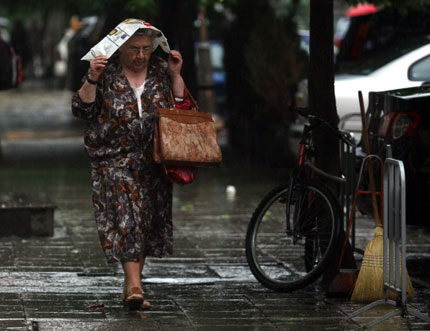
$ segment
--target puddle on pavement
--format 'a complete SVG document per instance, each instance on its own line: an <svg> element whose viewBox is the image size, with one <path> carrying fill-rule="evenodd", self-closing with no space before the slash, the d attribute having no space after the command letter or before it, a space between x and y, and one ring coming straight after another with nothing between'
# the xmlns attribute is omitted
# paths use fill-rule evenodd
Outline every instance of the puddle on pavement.
<svg viewBox="0 0 430 331"><path fill-rule="evenodd" d="M218 282L222 280L218 278L167 278L169 277L161 278L154 277L152 278L145 278L142 280L143 284L164 284L185 285L193 285L200 284L198 285L209 284L213 284L216 282Z"/></svg>

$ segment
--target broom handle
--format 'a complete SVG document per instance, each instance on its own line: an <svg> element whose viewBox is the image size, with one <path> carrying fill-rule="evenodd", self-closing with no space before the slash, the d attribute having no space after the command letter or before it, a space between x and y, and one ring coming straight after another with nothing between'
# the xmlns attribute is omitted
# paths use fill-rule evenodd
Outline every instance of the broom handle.
<svg viewBox="0 0 430 331"><path fill-rule="evenodd" d="M375 221L376 226L380 226L381 224L379 216L378 206L377 204L375 184L373 169L372 165L368 162L368 168L370 184L370 187L372 199L373 210ZM370 155L370 147L368 137L367 124L364 107L362 92L358 91L361 115L362 125L363 138L366 155Z"/></svg>

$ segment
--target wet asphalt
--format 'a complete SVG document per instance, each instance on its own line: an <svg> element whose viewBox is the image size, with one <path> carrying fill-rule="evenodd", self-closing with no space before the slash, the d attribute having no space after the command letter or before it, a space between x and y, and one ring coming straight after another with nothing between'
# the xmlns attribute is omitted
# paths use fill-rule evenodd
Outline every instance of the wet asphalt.
<svg viewBox="0 0 430 331"><path fill-rule="evenodd" d="M174 188L174 255L160 259L148 259L142 279L145 296L153 305L150 311L127 312L120 301L123 273L119 265L106 265L97 236L91 201L88 163L83 148L82 123L70 115L70 92L28 83L18 90L0 91L0 135L1 139L0 180L0 194L21 194L44 193L57 205L54 216L54 237L0 237L0 330L269 330L352 330L391 310L392 307L382 306L353 321L347 320L346 316L364 305L351 302L347 297L333 297L321 290L317 283L305 289L290 293L279 293L266 289L255 280L246 263L244 246L246 229L250 218L260 199L274 186L285 178L286 170L261 168L244 161L230 158L220 168L199 170L195 184ZM417 297L408 303L428 316L430 309L430 227L408 227L407 234L408 270L413 282ZM410 316L404 317L397 316L378 325L374 330L430 330L430 324ZM357 222L357 247L363 249L374 233L371 219L359 214ZM234 186L235 192L227 190L227 186Z"/></svg>

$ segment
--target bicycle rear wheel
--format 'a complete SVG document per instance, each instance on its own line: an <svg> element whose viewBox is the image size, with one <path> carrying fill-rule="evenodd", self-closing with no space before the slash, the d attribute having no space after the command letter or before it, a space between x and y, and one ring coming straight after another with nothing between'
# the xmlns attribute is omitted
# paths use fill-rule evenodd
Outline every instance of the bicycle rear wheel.
<svg viewBox="0 0 430 331"><path fill-rule="evenodd" d="M316 181L310 180L294 184L290 199L288 185L279 186L273 190L264 198L256 209L249 224L246 239L246 254L248 263L253 274L264 286L277 291L293 291L304 287L315 281L321 276L331 257L338 238L340 227L340 208L336 198L328 188ZM289 222L291 227L287 227L287 210L289 210L290 217Z"/></svg>

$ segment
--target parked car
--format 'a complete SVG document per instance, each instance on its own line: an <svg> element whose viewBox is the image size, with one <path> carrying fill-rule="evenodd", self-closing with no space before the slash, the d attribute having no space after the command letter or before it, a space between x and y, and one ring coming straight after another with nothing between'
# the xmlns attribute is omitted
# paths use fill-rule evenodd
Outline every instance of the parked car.
<svg viewBox="0 0 430 331"><path fill-rule="evenodd" d="M387 145L391 145L392 157L403 161L406 174L406 203L407 223L430 226L430 221L426 207L430 200L430 86L425 86L369 93L369 104L367 115L369 135L370 152L380 156L383 160L387 155ZM357 202L361 211L371 212L371 205L369 196L364 196ZM379 178L376 183L381 183ZM377 170L376 175L381 174Z"/></svg>
<svg viewBox="0 0 430 331"><path fill-rule="evenodd" d="M430 43L428 37L430 33L429 25L425 23L428 11L415 12L411 10L406 16L391 10L381 10L369 15L363 15L349 18L349 24L343 38L336 58L335 71L335 95L338 114L341 121L340 125L349 130L361 132L361 123L359 113L358 91L362 90L365 105L367 109L369 91L381 91L418 86L430 80ZM297 95L297 105L302 106L307 106L307 82L303 81L299 87Z"/></svg>
<svg viewBox="0 0 430 331"><path fill-rule="evenodd" d="M375 57L368 61L360 63L344 72L335 76L335 91L336 101L339 117L341 118L350 114L360 114L360 109L358 99L358 91L362 90L365 108L367 108L368 102L368 95L370 91L378 91L419 86L426 82L430 82L430 43L412 50L384 64L385 53L379 57ZM347 123L351 129L361 129L360 117L355 117L357 123ZM399 49L401 55L403 51Z"/></svg>
<svg viewBox="0 0 430 331"><path fill-rule="evenodd" d="M361 131L361 127L360 110L358 98L358 91L362 91L365 107L367 109L369 91L378 91L419 86L430 81L430 42L424 45L405 53L404 50L398 49L399 56L388 62L383 62L386 58L386 54L381 54L364 62L358 62L343 69L343 72L335 75L335 93L337 109L339 118L345 122L340 124L346 129L353 131ZM307 106L307 82L301 82L299 89L297 102L299 106ZM390 53L391 58L394 54Z"/></svg>

